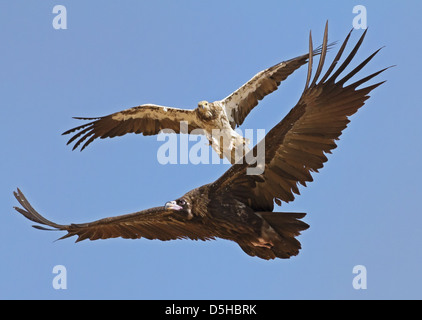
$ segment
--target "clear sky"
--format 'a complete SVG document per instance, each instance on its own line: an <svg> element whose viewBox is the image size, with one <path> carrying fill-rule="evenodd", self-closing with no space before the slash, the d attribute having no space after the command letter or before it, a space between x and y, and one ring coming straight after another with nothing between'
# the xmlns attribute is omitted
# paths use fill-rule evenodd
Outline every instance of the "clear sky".
<svg viewBox="0 0 422 320"><path fill-rule="evenodd" d="M0 223L0 298L7 299L409 299L422 297L422 260L421 171L422 107L420 101L421 1L299 1L67 1L0 1L0 8L0 124L1 136ZM71 116L100 116L145 103L151 103L193 109L200 100L214 101L224 98L258 72L274 64L308 52L308 31L312 30L315 45L321 43L325 21L329 20L329 41L342 41L352 27L354 5L364 5L367 10L368 34L353 64L357 64L378 48L386 46L363 71L361 77L390 65L398 65L377 77L388 82L373 92L366 105L354 116L326 165L295 201L276 210L308 212L305 221L312 226L299 237L303 248L298 256L287 260L266 261L248 256L233 242L221 240L207 242L180 240L170 242L114 239L74 244L72 239L53 242L64 233L39 231L11 208L18 204L11 193L19 186L37 210L51 220L62 224L84 222L162 205L192 189L217 179L230 166L193 164L161 165L157 160L157 151L162 143L155 137L129 135L119 138L96 141L82 152L71 150L61 133L82 123ZM307 68L301 68L249 114L241 128L271 130L297 102L305 83ZM58 3L67 8L67 30L53 29L53 8ZM67 290L55 290L52 285L55 265L65 265L67 273ZM357 290L352 285L355 265L364 265L367 271L367 290ZM355 30L351 39L355 42L363 30Z"/></svg>

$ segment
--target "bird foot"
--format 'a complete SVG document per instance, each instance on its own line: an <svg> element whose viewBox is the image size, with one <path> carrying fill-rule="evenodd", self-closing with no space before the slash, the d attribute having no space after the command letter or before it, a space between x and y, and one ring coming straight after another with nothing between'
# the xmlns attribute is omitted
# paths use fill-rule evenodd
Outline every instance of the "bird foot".
<svg viewBox="0 0 422 320"><path fill-rule="evenodd" d="M258 247L262 247L267 248L269 249L273 247L273 243L267 241L262 238L257 238L258 242L251 242L254 246Z"/></svg>

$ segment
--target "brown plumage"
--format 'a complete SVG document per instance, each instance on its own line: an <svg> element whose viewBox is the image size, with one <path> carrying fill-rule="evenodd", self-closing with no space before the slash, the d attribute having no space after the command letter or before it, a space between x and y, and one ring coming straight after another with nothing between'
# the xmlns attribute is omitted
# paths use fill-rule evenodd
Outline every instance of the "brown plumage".
<svg viewBox="0 0 422 320"><path fill-rule="evenodd" d="M286 258L298 254L301 245L296 237L309 226L301 220L306 214L300 213L272 212L274 208L274 200L278 204L294 200L294 194L299 194L298 183L306 187L306 182L313 181L311 173L319 171L327 160L325 154L337 147L335 143L349 122L348 118L358 110L369 96L369 92L384 82L356 89L386 69L379 71L346 86L345 82L361 70L375 55L379 50L372 54L343 78L339 78L340 73L347 67L358 50L365 36L366 30L351 52L340 66L336 69L350 36L350 32L323 78L318 81L326 58L327 40L327 26L326 26L320 60L314 78L311 78L313 61L309 55L309 70L304 91L297 104L280 123L275 126L260 143L265 143L265 157L259 165L264 166L264 172L258 175L248 175L248 169L254 166L245 162L235 164L218 179L214 182L195 189L176 200L169 202L163 207L154 208L127 215L108 218L89 223L80 224L60 225L47 220L34 210L19 189L14 195L23 208L14 208L19 212L36 223L67 232L62 238L77 236L77 241L88 239L92 240L118 237L129 238L142 238L166 240L185 238L200 240L207 240L221 238L235 241L248 255L257 256L263 259ZM310 52L312 52L312 41L310 36ZM42 230L46 227L36 226Z"/></svg>

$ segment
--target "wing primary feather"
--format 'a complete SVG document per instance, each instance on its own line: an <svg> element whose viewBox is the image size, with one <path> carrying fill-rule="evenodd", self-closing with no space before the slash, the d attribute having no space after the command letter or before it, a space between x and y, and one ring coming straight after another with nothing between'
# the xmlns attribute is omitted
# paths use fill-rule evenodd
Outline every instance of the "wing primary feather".
<svg viewBox="0 0 422 320"><path fill-rule="evenodd" d="M92 129L91 125L90 127L88 127L83 130L82 130L69 139L69 141L67 142L67 146L68 145L74 141L76 139L88 131Z"/></svg>
<svg viewBox="0 0 422 320"><path fill-rule="evenodd" d="M52 222L46 219L36 212L34 208L30 205L28 201L18 187L17 192L18 193L14 192L14 196L23 207L23 208L27 210L26 215L26 216L30 216L32 221L40 223L47 225L50 225ZM20 212L18 209L18 212L22 213L23 209L20 209Z"/></svg>
<svg viewBox="0 0 422 320"><path fill-rule="evenodd" d="M359 65L338 82L339 84L343 84L349 80L351 78L358 72L374 57L382 48L381 48L377 50L371 55L366 59Z"/></svg>
<svg viewBox="0 0 422 320"><path fill-rule="evenodd" d="M32 227L39 230L48 231L59 231L59 229L55 229L43 227L38 225L32 225Z"/></svg>
<svg viewBox="0 0 422 320"><path fill-rule="evenodd" d="M331 73L335 68L343 53L352 33L353 29L352 29L346 37L336 56L333 61L329 68L323 77L320 81L320 83L324 83Z"/></svg>
<svg viewBox="0 0 422 320"><path fill-rule="evenodd" d="M97 137L94 135L89 139L88 139L82 147L80 151L82 151L93 141L95 141L93 140Z"/></svg>
<svg viewBox="0 0 422 320"><path fill-rule="evenodd" d="M98 120L102 118L103 117L72 117L73 119L82 120Z"/></svg>
<svg viewBox="0 0 422 320"><path fill-rule="evenodd" d="M62 133L62 135L66 135L71 133L82 129L93 124L95 122L89 122L91 123L87 123L77 127L73 128Z"/></svg>
<svg viewBox="0 0 422 320"><path fill-rule="evenodd" d="M319 62L316 73L312 82L310 86L313 87L317 81L319 76L320 76L324 63L327 51L328 33L328 22L327 20L325 27L323 41L321 55L319 59Z"/></svg>
<svg viewBox="0 0 422 320"><path fill-rule="evenodd" d="M309 56L308 61L309 59L308 66L308 71L307 78L305 86L305 90L309 89L308 88L308 87L312 73L313 56L312 51L313 53L312 35L312 33L310 30L309 39Z"/></svg>
<svg viewBox="0 0 422 320"><path fill-rule="evenodd" d="M17 192L13 192L14 195L17 200L22 206L25 209L17 208L19 207L14 207L15 210L23 215L28 219L34 222L52 227L58 229L60 229L62 226L52 222L46 219L39 214L29 203L19 188L18 187Z"/></svg>
<svg viewBox="0 0 422 320"><path fill-rule="evenodd" d="M347 87L346 88L350 87L355 88L359 87L362 84L368 81L386 70L395 66L392 66L385 68L374 73L360 80L355 82L356 83L351 84Z"/></svg>
<svg viewBox="0 0 422 320"><path fill-rule="evenodd" d="M342 64L328 80L329 81L335 81L336 79L343 71L349 64L357 52L361 45L366 35L368 29L366 29L363 33L359 40L348 56Z"/></svg>
<svg viewBox="0 0 422 320"><path fill-rule="evenodd" d="M94 134L94 132L93 131L89 131L88 133L78 140L72 149L73 150L74 150L84 141L90 136Z"/></svg>
<svg viewBox="0 0 422 320"><path fill-rule="evenodd" d="M313 53L314 55L318 55L322 53L322 51L323 45L319 45L316 49L314 49ZM338 41L334 41L328 44L327 45L327 52L332 48L338 43Z"/></svg>
<svg viewBox="0 0 422 320"><path fill-rule="evenodd" d="M358 90L356 91L358 92L362 90L368 91L367 92L367 94L373 90L374 89L386 82L386 80L380 82ZM368 95L367 98L369 97Z"/></svg>

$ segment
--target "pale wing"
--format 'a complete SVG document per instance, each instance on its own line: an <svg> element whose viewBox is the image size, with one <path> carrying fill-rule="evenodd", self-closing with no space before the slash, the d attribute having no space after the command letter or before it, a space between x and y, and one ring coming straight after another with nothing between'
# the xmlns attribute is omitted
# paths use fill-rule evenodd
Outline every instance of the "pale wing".
<svg viewBox="0 0 422 320"><path fill-rule="evenodd" d="M30 220L42 225L45 225L53 229L50 229L37 225L33 227L44 230L51 230L68 231L61 239L67 238L73 236L78 236L76 242L87 239L92 240L112 238L119 237L133 239L141 238L165 240L180 239L187 238L195 240L209 240L214 239L213 234L199 221L193 219L187 220L185 215L175 210L167 210L163 207L157 207L130 214L107 218L88 223L64 225L57 224L46 219L42 216L32 207L19 189L14 194L16 198L23 208L14 207L16 210Z"/></svg>
<svg viewBox="0 0 422 320"><path fill-rule="evenodd" d="M95 120L86 124L70 129L62 134L65 135L76 132L66 144L69 144L76 140L73 150L77 148L81 143L88 139L81 148L81 151L93 141L97 138L111 138L124 135L128 133L133 133L146 135L156 135L162 130L169 129L176 133L180 133L181 121L184 121L188 123L187 133L189 133L194 129L201 129L194 110L187 110L154 105L141 105L103 117L95 118L83 118L77 117L74 119L87 120Z"/></svg>
<svg viewBox="0 0 422 320"><path fill-rule="evenodd" d="M277 64L257 74L246 83L222 101L229 119L231 125L233 129L237 126L241 125L246 117L255 106L267 95L278 89L278 87L286 78L303 65L307 63L310 54L306 54ZM321 49L319 48L312 52L314 55L321 54Z"/></svg>
<svg viewBox="0 0 422 320"><path fill-rule="evenodd" d="M368 94L383 82L359 89L357 88L385 70L378 71L349 85L345 86L346 82L363 68L375 55L379 50L375 52L354 69L341 79L338 79L340 73L348 66L364 39L366 30L357 44L339 68L333 72L343 52L350 35L348 35L333 62L321 80L317 83L325 57L325 48L322 53L315 77L311 84L312 57L310 57L308 77L305 89L298 103L282 121L274 127L260 143L265 143L265 151L264 172L259 175L247 175L247 169L254 166L246 163L233 165L225 174L212 184L212 188L218 192L231 193L234 197L247 204L256 210L272 211L274 207L274 201L281 206L281 201L288 202L294 200L294 194L299 194L298 183L306 186L306 182L314 181L310 172L317 172L327 160L325 154L337 147L335 142L350 121L348 118L364 105L365 100L369 98ZM326 46L327 33L326 29L324 42ZM312 52L312 42L310 38L310 52ZM256 152L256 147L250 152Z"/></svg>

